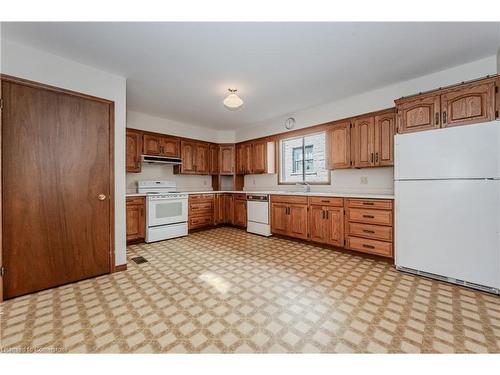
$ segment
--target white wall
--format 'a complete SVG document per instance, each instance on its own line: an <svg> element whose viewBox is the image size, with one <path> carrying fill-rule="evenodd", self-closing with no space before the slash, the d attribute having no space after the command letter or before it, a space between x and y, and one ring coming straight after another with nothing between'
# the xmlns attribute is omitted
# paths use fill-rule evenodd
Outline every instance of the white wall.
<svg viewBox="0 0 500 375"><path fill-rule="evenodd" d="M393 101L399 97L458 83L465 80L475 79L490 74L495 74L500 67L500 55L492 56L459 66L381 88L333 102L298 111L288 115L272 119L237 130L235 136L237 142L284 132L284 120L292 115L296 120L295 129L302 128L395 106ZM393 168L375 168L371 169L356 169L332 171L330 186L313 186L311 190L316 191L351 192L356 193L393 193ZM245 190L282 190L291 188L284 185L277 185L277 174L245 176Z"/></svg>
<svg viewBox="0 0 500 375"><path fill-rule="evenodd" d="M2 56L1 72L10 75L63 88L114 101L115 105L115 137L114 141L115 155L115 260L117 265L126 263L125 212L125 131L126 107L126 79L70 60L16 43L3 39L1 42Z"/></svg>

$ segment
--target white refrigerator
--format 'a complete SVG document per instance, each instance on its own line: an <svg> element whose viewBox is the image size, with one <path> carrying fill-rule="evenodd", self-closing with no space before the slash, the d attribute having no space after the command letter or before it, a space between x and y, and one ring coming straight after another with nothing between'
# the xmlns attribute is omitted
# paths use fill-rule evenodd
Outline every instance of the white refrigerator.
<svg viewBox="0 0 500 375"><path fill-rule="evenodd" d="M447 281L495 293L500 295L500 121L427 131L395 136L395 262L397 269Z"/></svg>

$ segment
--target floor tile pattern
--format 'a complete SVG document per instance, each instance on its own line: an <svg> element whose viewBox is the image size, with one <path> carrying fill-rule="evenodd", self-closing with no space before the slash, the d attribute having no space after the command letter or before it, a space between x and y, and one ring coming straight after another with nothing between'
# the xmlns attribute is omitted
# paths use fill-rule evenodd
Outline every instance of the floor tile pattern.
<svg viewBox="0 0 500 375"><path fill-rule="evenodd" d="M1 306L0 349L5 352L93 352L245 353L370 352L378 353L461 352L500 352L500 297L448 284L398 272L389 263L279 238L264 238L233 228L217 228L192 234L187 237L151 244L128 246L128 257L143 256L149 261L143 264L128 263L128 270L6 301Z"/></svg>

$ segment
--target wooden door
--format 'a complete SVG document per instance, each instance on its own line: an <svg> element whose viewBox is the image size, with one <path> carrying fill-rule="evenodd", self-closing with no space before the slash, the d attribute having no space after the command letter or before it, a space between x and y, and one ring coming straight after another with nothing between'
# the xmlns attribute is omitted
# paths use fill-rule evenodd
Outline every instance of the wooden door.
<svg viewBox="0 0 500 375"><path fill-rule="evenodd" d="M248 226L247 225L247 211L246 200L235 199L234 202L234 219L233 224L237 226L244 227Z"/></svg>
<svg viewBox="0 0 500 375"><path fill-rule="evenodd" d="M219 164L220 170L220 174L229 175L233 174L235 166L234 165L234 146L230 145L232 146L220 146L220 166Z"/></svg>
<svg viewBox="0 0 500 375"><path fill-rule="evenodd" d="M225 194L225 204L224 202L225 208L225 218L224 222L228 224L233 224L234 220L234 198L233 194Z"/></svg>
<svg viewBox="0 0 500 375"><path fill-rule="evenodd" d="M374 165L374 116L368 116L370 117L359 118L354 121L353 128L354 165L357 168L370 167Z"/></svg>
<svg viewBox="0 0 500 375"><path fill-rule="evenodd" d="M351 152L350 121L339 123L332 126L328 132L328 144L329 166L330 169L343 169L351 167Z"/></svg>
<svg viewBox="0 0 500 375"><path fill-rule="evenodd" d="M394 145L395 123L395 113L393 112L375 116L375 166L390 166L394 165Z"/></svg>
<svg viewBox="0 0 500 375"><path fill-rule="evenodd" d="M145 238L145 229L146 225L145 220L145 199L142 197L136 197L132 198L127 198L126 203L126 233L127 243L136 242Z"/></svg>
<svg viewBox="0 0 500 375"><path fill-rule="evenodd" d="M310 240L320 243L327 243L327 235L326 216L326 212L322 206L316 205L311 205L309 211Z"/></svg>
<svg viewBox="0 0 500 375"><path fill-rule="evenodd" d="M143 137L143 154L148 155L161 155L161 139L159 136L151 134L144 134Z"/></svg>
<svg viewBox="0 0 500 375"><path fill-rule="evenodd" d="M286 235L288 231L287 225L288 221L288 205L285 203L271 203L271 229L272 233Z"/></svg>
<svg viewBox="0 0 500 375"><path fill-rule="evenodd" d="M441 95L442 123L442 127L449 127L495 120L495 82L489 82L487 83L476 83L464 85L444 92Z"/></svg>
<svg viewBox="0 0 500 375"><path fill-rule="evenodd" d="M424 96L400 100L396 101L397 105L397 133L407 133L440 128L441 123L440 114L440 94L431 94Z"/></svg>
<svg viewBox="0 0 500 375"><path fill-rule="evenodd" d="M245 173L245 148L243 144L240 144L236 146L236 173L240 175L246 174Z"/></svg>
<svg viewBox="0 0 500 375"><path fill-rule="evenodd" d="M126 172L136 173L141 171L141 164L142 142L142 132L136 130L130 129L126 129Z"/></svg>
<svg viewBox="0 0 500 375"><path fill-rule="evenodd" d="M343 247L344 245L344 211L342 207L327 207L325 213L326 211L326 229L327 243L334 246Z"/></svg>
<svg viewBox="0 0 500 375"><path fill-rule="evenodd" d="M244 168L245 174L252 174L253 172L252 148L252 143L246 143L244 146Z"/></svg>
<svg viewBox="0 0 500 375"><path fill-rule="evenodd" d="M3 264L6 270L4 278L4 297L9 298L111 272L113 248L113 198L109 199L113 186L113 142L112 138L114 107L112 102L31 83L2 80L2 94L4 105L2 116L2 152Z"/></svg>
<svg viewBox="0 0 500 375"><path fill-rule="evenodd" d="M196 151L195 143L190 141L181 141L181 155L182 163L180 167L181 173L186 174L192 174L196 173L195 161L195 157Z"/></svg>
<svg viewBox="0 0 500 375"><path fill-rule="evenodd" d="M220 153L219 146L215 145L210 145L209 147L210 161L210 173L211 175L215 175L219 174L219 163Z"/></svg>
<svg viewBox="0 0 500 375"><path fill-rule="evenodd" d="M161 154L162 156L175 157L179 157L180 153L179 151L180 145L180 141L177 137L173 137L164 136L160 138L160 144Z"/></svg>
<svg viewBox="0 0 500 375"><path fill-rule="evenodd" d="M262 140L260 141L256 141L252 143L252 153L251 158L252 174L261 174L267 172L267 142Z"/></svg>
<svg viewBox="0 0 500 375"><path fill-rule="evenodd" d="M288 215L288 235L292 237L304 239L308 239L308 208L307 204L289 204Z"/></svg>
<svg viewBox="0 0 500 375"><path fill-rule="evenodd" d="M196 174L210 174L209 162L210 158L209 149L209 145L204 143L196 143L195 148L196 148L195 155L195 166Z"/></svg>

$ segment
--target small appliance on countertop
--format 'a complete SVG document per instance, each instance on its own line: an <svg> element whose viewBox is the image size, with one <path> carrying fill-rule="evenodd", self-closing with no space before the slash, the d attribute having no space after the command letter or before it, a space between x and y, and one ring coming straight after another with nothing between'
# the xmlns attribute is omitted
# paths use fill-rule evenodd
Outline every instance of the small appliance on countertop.
<svg viewBox="0 0 500 375"><path fill-rule="evenodd" d="M176 184L174 181L162 180L147 180L138 182L138 193L142 194L146 194L146 243L164 240L177 237L186 236L188 233L188 194L184 193L176 192Z"/></svg>
<svg viewBox="0 0 500 375"><path fill-rule="evenodd" d="M266 236L271 236L270 220L269 216L269 194L255 193L247 193L247 232L261 235Z"/></svg>

